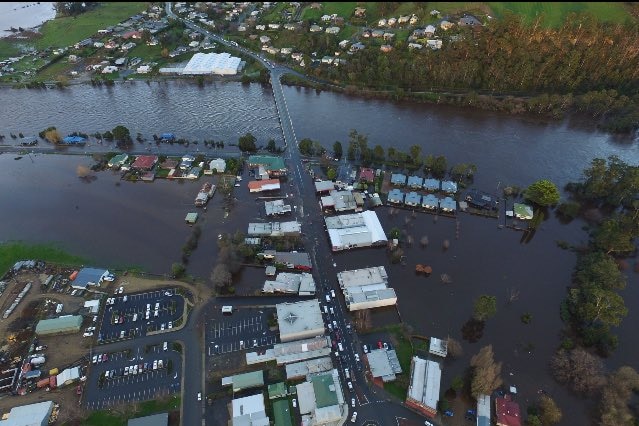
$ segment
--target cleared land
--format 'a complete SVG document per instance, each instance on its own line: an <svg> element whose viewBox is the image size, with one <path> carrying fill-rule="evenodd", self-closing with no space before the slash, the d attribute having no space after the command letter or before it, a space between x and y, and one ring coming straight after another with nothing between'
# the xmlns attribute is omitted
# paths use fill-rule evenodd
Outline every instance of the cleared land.
<svg viewBox="0 0 639 426"><path fill-rule="evenodd" d="M107 2L101 4L97 9L87 12L76 17L62 17L46 22L41 29L42 36L34 42L39 49L50 47L62 47L71 45L96 33L99 29L116 24L146 9L149 3L145 2L127 2L121 3Z"/></svg>
<svg viewBox="0 0 639 426"><path fill-rule="evenodd" d="M551 27L560 27L566 18L571 13L590 13L602 22L616 22L623 23L632 19L623 3L611 2L510 2L489 2L488 4L497 17L502 17L508 11L523 16L526 23L531 23L539 16L543 15L544 19L544 25Z"/></svg>

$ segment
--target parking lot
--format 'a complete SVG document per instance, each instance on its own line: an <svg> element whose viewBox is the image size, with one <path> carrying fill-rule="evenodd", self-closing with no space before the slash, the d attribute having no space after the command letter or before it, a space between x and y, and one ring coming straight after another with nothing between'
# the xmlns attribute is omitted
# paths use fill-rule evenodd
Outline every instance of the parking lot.
<svg viewBox="0 0 639 426"><path fill-rule="evenodd" d="M143 401L157 398L161 396L181 392L182 363L181 354L174 350L173 342L167 341L166 344L160 344L148 347L137 347L131 350L113 353L105 353L99 352L92 354L89 358L92 365L89 379L86 386L84 403L88 409L98 409L119 404L123 402Z"/></svg>
<svg viewBox="0 0 639 426"><path fill-rule="evenodd" d="M97 343L104 343L143 336L150 332L171 330L177 320L181 318L184 311L184 298L177 294L174 288L161 289L163 290L132 294L118 293L107 299L107 305L104 311Z"/></svg>
<svg viewBox="0 0 639 426"><path fill-rule="evenodd" d="M273 345L278 342L278 336L276 331L269 330L268 322L268 318L274 313L274 309L243 308L235 311L232 315L224 316L220 313L207 322L206 337L207 335L207 354L211 356L239 351L247 349L262 349Z"/></svg>

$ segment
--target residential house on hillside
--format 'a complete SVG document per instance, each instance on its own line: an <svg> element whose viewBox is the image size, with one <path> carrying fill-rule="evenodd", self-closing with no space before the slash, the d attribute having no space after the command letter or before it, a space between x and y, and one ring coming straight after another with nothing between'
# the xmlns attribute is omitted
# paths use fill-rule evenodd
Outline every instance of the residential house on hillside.
<svg viewBox="0 0 639 426"><path fill-rule="evenodd" d="M335 26L331 27L326 28L325 32L328 34L338 34L340 30L340 28Z"/></svg>
<svg viewBox="0 0 639 426"><path fill-rule="evenodd" d="M392 51L393 49L394 48L390 45L386 45L381 45L380 47L380 51L385 52L383 53L388 53Z"/></svg>
<svg viewBox="0 0 639 426"><path fill-rule="evenodd" d="M471 15L464 15L459 21L459 25L462 26L469 26L473 27L476 26L480 26L483 24L477 18Z"/></svg>

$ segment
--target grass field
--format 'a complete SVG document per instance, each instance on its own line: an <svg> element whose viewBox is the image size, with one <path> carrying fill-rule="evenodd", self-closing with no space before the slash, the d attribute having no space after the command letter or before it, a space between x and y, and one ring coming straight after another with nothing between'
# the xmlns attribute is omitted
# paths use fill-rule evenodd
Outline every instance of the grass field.
<svg viewBox="0 0 639 426"><path fill-rule="evenodd" d="M317 21L324 15L329 15L336 14L348 20L353 14L355 8L359 6L367 8L366 14L368 21L377 20L377 6L376 2L336 2L334 3L324 2L322 9L311 9L310 7L306 7L302 13L302 19L311 19Z"/></svg>
<svg viewBox="0 0 639 426"><path fill-rule="evenodd" d="M134 413L129 415L123 414L116 414L112 411L103 410L94 412L81 424L84 426L122 426L127 425L127 419L147 416L156 413L160 412L178 410L180 406L180 396L173 396L167 399L152 400L139 403L139 409Z"/></svg>
<svg viewBox="0 0 639 426"><path fill-rule="evenodd" d="M501 17L508 11L523 16L526 22L531 23L538 16L543 14L545 20L544 24L549 27L560 27L569 13L591 13L599 20L605 22L626 22L632 19L630 15L623 4L618 2L520 2L489 2L488 4L493 11L496 17Z"/></svg>
<svg viewBox="0 0 639 426"><path fill-rule="evenodd" d="M82 265L86 260L78 256L71 255L52 245L30 245L19 242L11 242L0 245L0 276L9 270L17 261L34 259L57 263Z"/></svg>
<svg viewBox="0 0 639 426"><path fill-rule="evenodd" d="M87 12L76 17L62 17L46 22L41 29L42 37L35 41L36 47L40 49L48 47L62 47L71 45L94 34L98 30L108 26L116 24L146 9L149 3L144 2L125 2L121 3L107 2L101 4L97 9Z"/></svg>

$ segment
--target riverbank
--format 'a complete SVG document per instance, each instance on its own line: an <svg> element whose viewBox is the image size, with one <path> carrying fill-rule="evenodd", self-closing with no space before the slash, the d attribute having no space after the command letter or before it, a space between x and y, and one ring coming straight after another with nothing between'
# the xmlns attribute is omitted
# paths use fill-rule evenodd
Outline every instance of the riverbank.
<svg viewBox="0 0 639 426"><path fill-rule="evenodd" d="M80 265L86 263L87 259L67 252L56 246L49 244L28 244L20 242L5 242L0 245L0 274L4 275L17 262L21 260L41 260L47 262L69 265Z"/></svg>

